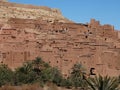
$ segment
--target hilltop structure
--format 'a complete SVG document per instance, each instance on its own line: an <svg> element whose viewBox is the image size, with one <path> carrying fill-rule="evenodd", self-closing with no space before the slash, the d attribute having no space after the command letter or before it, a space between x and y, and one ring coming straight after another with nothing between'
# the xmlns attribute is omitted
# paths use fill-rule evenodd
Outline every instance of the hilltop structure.
<svg viewBox="0 0 120 90"><path fill-rule="evenodd" d="M52 9L45 7L41 7L28 5L24 5L16 4L5 2L0 2L0 13L1 11L0 18L0 62L6 64L11 68L13 69L21 65L28 60L33 60L37 57L41 57L44 61L48 62L51 66L53 66L57 67L61 71L64 76L68 76L71 71L72 66L77 63L79 63L83 65L88 71L94 70L99 74L112 76L116 76L120 75L120 32L116 30L114 30L114 27L110 25L106 24L107 25L102 25L97 21L93 19L92 18L89 24L74 23L67 19L62 16L60 12L56 9Z"/></svg>

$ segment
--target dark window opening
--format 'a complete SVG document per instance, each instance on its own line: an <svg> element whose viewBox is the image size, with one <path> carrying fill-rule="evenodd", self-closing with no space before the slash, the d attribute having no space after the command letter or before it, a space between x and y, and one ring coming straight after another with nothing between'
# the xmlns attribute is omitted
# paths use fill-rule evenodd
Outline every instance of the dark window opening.
<svg viewBox="0 0 120 90"><path fill-rule="evenodd" d="M55 43L55 41L52 42Z"/></svg>
<svg viewBox="0 0 120 90"><path fill-rule="evenodd" d="M58 33L58 30L54 31L57 33Z"/></svg>
<svg viewBox="0 0 120 90"><path fill-rule="evenodd" d="M92 34L92 32L89 32L89 34Z"/></svg>
<svg viewBox="0 0 120 90"><path fill-rule="evenodd" d="M88 38L88 36L85 36L85 38Z"/></svg>
<svg viewBox="0 0 120 90"><path fill-rule="evenodd" d="M17 37L13 36L11 36L12 39L13 37L13 39Z"/></svg>
<svg viewBox="0 0 120 90"><path fill-rule="evenodd" d="M90 75L96 75L94 71L95 71L95 68L91 68L90 71Z"/></svg>
<svg viewBox="0 0 120 90"><path fill-rule="evenodd" d="M105 42L107 39L108 38L105 38Z"/></svg>
<svg viewBox="0 0 120 90"><path fill-rule="evenodd" d="M67 52L67 50L64 50L64 52Z"/></svg>
<svg viewBox="0 0 120 90"><path fill-rule="evenodd" d="M77 46L78 46L78 44L74 45Z"/></svg>

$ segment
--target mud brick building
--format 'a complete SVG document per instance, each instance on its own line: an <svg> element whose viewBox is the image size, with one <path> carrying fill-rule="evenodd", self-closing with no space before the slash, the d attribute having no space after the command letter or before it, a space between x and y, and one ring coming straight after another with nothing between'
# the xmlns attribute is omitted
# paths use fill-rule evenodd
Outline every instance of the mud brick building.
<svg viewBox="0 0 120 90"><path fill-rule="evenodd" d="M101 25L100 22L93 19L88 23L87 24L77 23L72 22L62 16L59 10L55 9L51 9L47 7L42 7L27 5L16 4L5 2L0 1L0 13L1 11L0 18L0 62L6 64L11 68L13 69L20 66L25 62L28 60L33 60L37 57L41 57L44 61L48 63L52 66L56 67L61 71L64 76L68 76L70 74L72 66L77 63L83 64L82 65L86 68L89 74L91 69L95 69L96 74L99 74L112 76L116 76L120 75L120 32L116 30L115 30L113 26L107 24L105 25Z"/></svg>

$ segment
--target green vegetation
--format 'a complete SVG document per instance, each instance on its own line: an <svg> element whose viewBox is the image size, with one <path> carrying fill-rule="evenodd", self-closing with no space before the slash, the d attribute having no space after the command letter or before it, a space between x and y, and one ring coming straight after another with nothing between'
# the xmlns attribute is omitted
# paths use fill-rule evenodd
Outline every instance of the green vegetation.
<svg viewBox="0 0 120 90"><path fill-rule="evenodd" d="M71 74L69 78L72 83L73 87L77 87L75 88L79 87L83 87L81 88L87 87L87 84L84 78L86 77L84 77L85 71L85 70L81 64L75 64L72 69L72 70Z"/></svg>
<svg viewBox="0 0 120 90"><path fill-rule="evenodd" d="M41 60L43 59L40 58L35 58L37 59L30 62L25 62L27 63L23 64L23 66L16 69L15 74L15 85L30 84L37 83L41 83L39 84L43 85L47 82L52 82L58 85L60 85L60 83L63 77L62 76L60 72L59 70L58 72L58 69L54 67L50 67L49 64L48 64Z"/></svg>
<svg viewBox="0 0 120 90"><path fill-rule="evenodd" d="M31 63L29 62L25 63L22 67L17 68L15 72L15 78L14 82L15 80L15 85L27 84L31 84L34 83L35 79L36 81L36 74L33 70L33 67Z"/></svg>
<svg viewBox="0 0 120 90"><path fill-rule="evenodd" d="M118 88L120 81L120 76L119 79L114 77L113 78L111 77L105 76L107 77L98 76L100 77L95 76L94 78L87 78L85 77L86 71L81 64L76 64L73 66L71 74L66 78L63 77L61 73L57 68L53 67L52 67L47 63L46 63L40 58L36 58L35 60L24 63L23 66L22 66L18 68L13 71L10 69L5 65L0 65L0 87L4 85L7 85L18 86L26 84L31 85L36 83L43 86L48 83L52 83L57 85L58 86L69 88L74 88L72 87L78 88L82 88L82 90L120 90Z"/></svg>
<svg viewBox="0 0 120 90"><path fill-rule="evenodd" d="M9 84L13 84L13 72L5 65L0 65L0 86L7 84L8 85Z"/></svg>
<svg viewBox="0 0 120 90"><path fill-rule="evenodd" d="M119 83L118 78L105 76L106 77L102 77L100 74L99 77L95 76L95 78L90 78L87 80L86 80L91 89L92 90L120 90L118 87L119 87Z"/></svg>

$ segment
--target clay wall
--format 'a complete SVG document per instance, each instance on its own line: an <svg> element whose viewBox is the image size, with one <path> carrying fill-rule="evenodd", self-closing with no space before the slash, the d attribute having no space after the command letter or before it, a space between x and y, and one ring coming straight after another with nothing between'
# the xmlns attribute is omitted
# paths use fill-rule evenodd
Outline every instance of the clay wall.
<svg viewBox="0 0 120 90"><path fill-rule="evenodd" d="M119 36L119 32L115 31L112 26L108 25L104 25L104 26L100 25L99 22L91 21L92 24L88 25L87 24L65 23L54 23L37 20L29 20L11 19L7 22L12 26L8 28L3 30L2 31L0 35L0 61L3 63L7 64L12 68L18 67L18 66L22 65L22 63L28 60L34 60L36 56L37 57L41 57L44 61L48 63L52 66L58 67L59 71L60 69L61 71L64 76L68 76L70 74L72 66L77 63L79 63L83 65L88 71L89 74L91 68L95 68L96 72L96 74L99 73L106 75L108 74L111 75L110 73L114 73L113 76L115 75L119 75L120 74L119 59L120 59L119 54L119 49L118 49L120 44L118 36ZM29 25L30 25L35 27L29 27ZM112 35L116 37L111 37ZM95 27L97 28L92 28Z"/></svg>

